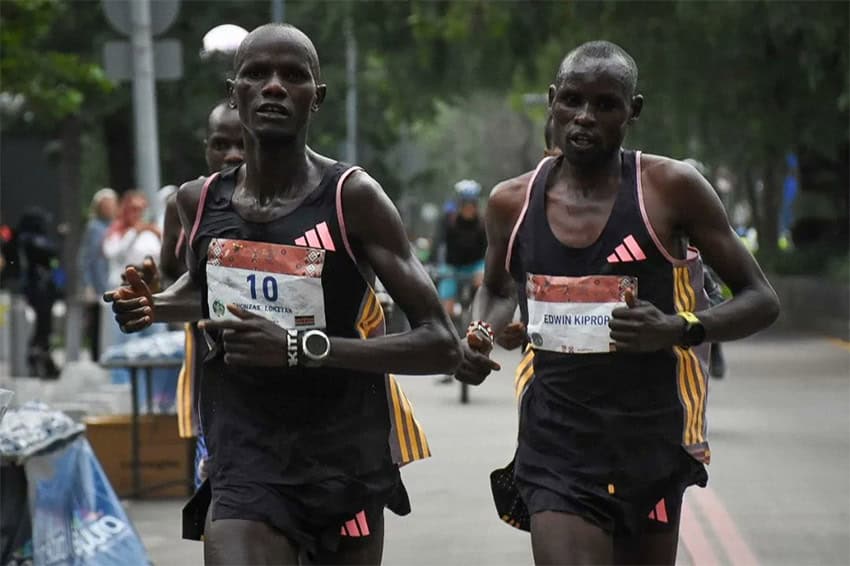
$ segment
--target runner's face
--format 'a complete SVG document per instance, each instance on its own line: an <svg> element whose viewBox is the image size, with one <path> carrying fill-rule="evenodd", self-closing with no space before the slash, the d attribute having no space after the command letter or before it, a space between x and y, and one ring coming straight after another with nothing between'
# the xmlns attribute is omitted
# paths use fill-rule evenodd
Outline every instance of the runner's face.
<svg viewBox="0 0 850 566"><path fill-rule="evenodd" d="M206 141L206 160L210 174L229 166L241 163L244 159L244 149L241 126L238 114L235 110L229 109L223 112L218 113L210 121L210 132Z"/></svg>
<svg viewBox="0 0 850 566"><path fill-rule="evenodd" d="M232 96L237 106L241 122L248 132L259 138L292 138L301 133L309 123L310 112L317 111L324 93L324 87L316 84L316 78L311 68L309 48L299 36L282 30L270 30L256 36L245 50L232 87Z"/></svg>
<svg viewBox="0 0 850 566"><path fill-rule="evenodd" d="M617 59L580 59L567 63L568 67L560 84L550 87L550 99L553 122L553 145L561 150L570 162L579 165L591 165L605 161L613 153L618 151L625 136L627 126L636 115L635 102L624 80L624 63Z"/></svg>

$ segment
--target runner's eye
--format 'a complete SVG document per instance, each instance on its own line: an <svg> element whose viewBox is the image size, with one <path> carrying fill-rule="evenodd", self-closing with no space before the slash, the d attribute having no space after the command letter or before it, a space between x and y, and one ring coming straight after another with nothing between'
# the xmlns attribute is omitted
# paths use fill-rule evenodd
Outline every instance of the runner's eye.
<svg viewBox="0 0 850 566"><path fill-rule="evenodd" d="M564 104L569 107L575 107L580 106L582 102L581 97L575 94L565 94L561 99Z"/></svg>
<svg viewBox="0 0 850 566"><path fill-rule="evenodd" d="M615 100L608 98L603 98L598 102L598 106L599 110L607 112L613 110L618 106Z"/></svg>

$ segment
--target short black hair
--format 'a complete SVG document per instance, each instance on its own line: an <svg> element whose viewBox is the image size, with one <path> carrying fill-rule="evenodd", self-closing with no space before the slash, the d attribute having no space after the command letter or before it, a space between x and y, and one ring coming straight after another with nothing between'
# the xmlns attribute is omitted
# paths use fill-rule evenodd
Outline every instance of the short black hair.
<svg viewBox="0 0 850 566"><path fill-rule="evenodd" d="M631 97L636 92L638 77L638 68L634 59L621 47L611 42L603 40L597 40L580 45L568 53L563 59L559 67L555 80L555 86L560 85L565 78L569 63L577 60L592 59L620 59L625 67L624 81L627 92Z"/></svg>
<svg viewBox="0 0 850 566"><path fill-rule="evenodd" d="M260 26L251 31L242 41L238 47L234 56L233 72L237 73L244 57L245 51L250 47L257 35L271 30L286 32L298 37L302 40L307 48L308 62L315 81L320 82L321 74L318 53L311 39L302 31L298 28L290 24L282 23L269 23Z"/></svg>
<svg viewBox="0 0 850 566"><path fill-rule="evenodd" d="M213 129L212 126L214 119L216 119L217 115L221 113L231 111L235 111L235 109L230 106L227 100L222 100L217 103L213 106L208 114L207 123L207 137L211 134Z"/></svg>

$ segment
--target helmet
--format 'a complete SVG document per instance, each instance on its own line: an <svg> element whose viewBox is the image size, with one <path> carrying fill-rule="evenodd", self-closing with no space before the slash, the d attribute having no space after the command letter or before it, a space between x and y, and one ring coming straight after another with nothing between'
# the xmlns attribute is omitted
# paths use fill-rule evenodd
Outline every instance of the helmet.
<svg viewBox="0 0 850 566"><path fill-rule="evenodd" d="M456 183L454 187L459 201L477 201L480 195L481 187L479 183L473 180L465 179Z"/></svg>

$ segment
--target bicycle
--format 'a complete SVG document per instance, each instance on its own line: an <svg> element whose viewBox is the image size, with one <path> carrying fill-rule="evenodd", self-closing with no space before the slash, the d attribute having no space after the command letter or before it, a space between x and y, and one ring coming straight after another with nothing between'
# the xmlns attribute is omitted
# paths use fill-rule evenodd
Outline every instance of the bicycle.
<svg viewBox="0 0 850 566"><path fill-rule="evenodd" d="M469 324L472 320L472 307L477 287L474 282L478 275L474 273L460 273L451 269L444 268L437 270L429 270L436 284L439 285L440 280L451 277L455 280L457 287L457 293L455 299L455 312L448 313L460 338L464 339ZM460 381L460 404L469 404L469 385Z"/></svg>

